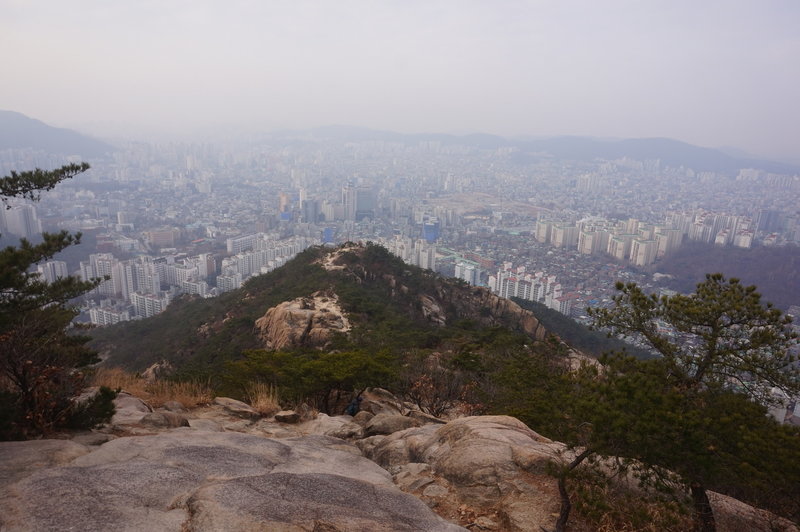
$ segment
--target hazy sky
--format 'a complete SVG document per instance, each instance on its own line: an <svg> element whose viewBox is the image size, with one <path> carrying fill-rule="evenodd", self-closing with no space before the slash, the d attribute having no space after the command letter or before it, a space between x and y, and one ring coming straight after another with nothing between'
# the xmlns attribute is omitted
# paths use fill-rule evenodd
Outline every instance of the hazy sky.
<svg viewBox="0 0 800 532"><path fill-rule="evenodd" d="M18 111L52 124L102 133L119 126L136 126L135 131L191 132L223 126L265 130L346 124L407 132L494 133L504 135L584 135L626 137L665 136L707 146L735 146L755 153L800 158L800 3L796 0L587 0L583 1L291 0L0 0L0 109Z"/></svg>

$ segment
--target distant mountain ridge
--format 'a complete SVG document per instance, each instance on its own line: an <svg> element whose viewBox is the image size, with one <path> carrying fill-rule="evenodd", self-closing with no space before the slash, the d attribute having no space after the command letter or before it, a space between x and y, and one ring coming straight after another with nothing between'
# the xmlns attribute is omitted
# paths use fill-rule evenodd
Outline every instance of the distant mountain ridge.
<svg viewBox="0 0 800 532"><path fill-rule="evenodd" d="M460 136L448 134L406 134L351 126L333 125L302 131L281 131L278 135L293 134L312 139L332 139L355 142L378 141L417 144L421 142L438 142L444 145L460 145L483 149L515 148L518 152L514 154L514 159L522 163L548 157L588 161L600 159L611 160L627 157L637 160L649 160L658 159L666 166L691 168L697 171L712 171L732 174L743 168L754 168L776 173L800 173L800 167L791 164L735 155L733 151L702 147L667 138L600 139L591 137L565 136L546 138L508 138L496 135L479 133Z"/></svg>
<svg viewBox="0 0 800 532"><path fill-rule="evenodd" d="M29 149L41 150L49 153L68 156L75 155L85 158L93 158L100 157L114 150L112 146L103 142L69 129L52 127L40 121L17 112L0 110L0 150L13 149Z"/></svg>
<svg viewBox="0 0 800 532"><path fill-rule="evenodd" d="M360 142L377 141L411 144L434 142L447 146L457 145L492 150L503 148L515 148L510 160L523 164L551 158L581 161L614 160L626 157L637 160L660 160L663 166L692 168L697 171L710 171L733 175L743 168L754 168L774 173L791 174L800 173L800 165L749 157L743 152L732 148L718 149L695 146L681 141L665 138L606 139L576 136L565 136L545 138L508 138L492 134L478 133L463 135L436 133L409 134L344 125L333 125L304 130L282 130L265 135L270 138L292 138L301 141L335 140L345 142ZM17 112L0 110L0 150L32 148L55 154L80 156L84 158L100 157L114 150L111 145L69 129L53 127Z"/></svg>

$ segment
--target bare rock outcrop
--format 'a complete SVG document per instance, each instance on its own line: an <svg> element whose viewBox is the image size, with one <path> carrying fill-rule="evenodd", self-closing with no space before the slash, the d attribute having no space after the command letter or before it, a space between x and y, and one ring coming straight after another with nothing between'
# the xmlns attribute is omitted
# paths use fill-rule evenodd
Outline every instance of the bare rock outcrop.
<svg viewBox="0 0 800 532"><path fill-rule="evenodd" d="M248 419L257 419L261 417L258 411L257 411L249 405L243 402L227 397L216 397L213 402L214 405L220 406L228 413L241 418Z"/></svg>
<svg viewBox="0 0 800 532"><path fill-rule="evenodd" d="M533 313L524 309L512 301L492 293L488 289L479 287L455 287L445 284L440 284L436 293L438 301L447 301L456 312L459 318L466 318L473 319L486 326L504 325L514 327L537 340L543 340L547 332Z"/></svg>
<svg viewBox="0 0 800 532"><path fill-rule="evenodd" d="M111 421L112 425L122 425L134 423L138 423L145 415L153 411L152 407L140 399L126 392L120 392L114 400L115 410L115 414Z"/></svg>
<svg viewBox="0 0 800 532"><path fill-rule="evenodd" d="M553 526L552 514L558 512L559 502L554 480L545 475L546 464L566 452L563 444L553 442L539 435L514 418L506 416L479 416L456 419L445 424L431 424L394 433L384 437L377 442L366 440L360 446L366 455L393 472L397 481L433 506L482 508L484 514L475 516L503 523L501 529L512 531L536 530ZM538 482L531 481L534 474L542 476Z"/></svg>
<svg viewBox="0 0 800 532"><path fill-rule="evenodd" d="M563 444L546 439L508 415L458 418L442 425L442 420L404 416L395 412L397 399L385 390L371 389L362 394L381 414L362 410L356 417L316 415L291 425L264 418L241 417L225 408L226 400L184 412L190 427L172 428L175 423L147 424L149 407L130 396L121 396L122 417L104 431L73 434L73 440L43 440L24 442L0 442L0 528L3 532L35 530L102 530L207 531L230 530L320 531L459 530L481 530L538 532L552 528L559 503L555 479L546 472L549 460L571 460L572 454ZM793 524L731 498L711 493L711 499L720 532L769 531L799 532ZM369 436L364 428L374 420L386 424L388 434ZM577 530L586 529L576 514L573 523ZM406 428L407 420L423 426Z"/></svg>
<svg viewBox="0 0 800 532"><path fill-rule="evenodd" d="M142 377L148 382L150 382L170 376L175 370L174 366L169 361L162 359L145 369L142 373Z"/></svg>
<svg viewBox="0 0 800 532"><path fill-rule="evenodd" d="M287 301L269 309L266 314L255 322L256 332L267 349L281 349L287 347L324 347L335 333L347 333L350 329L350 322L339 305L336 295L331 292L316 292L310 296Z"/></svg>
<svg viewBox="0 0 800 532"><path fill-rule="evenodd" d="M739 532L798 532L798 526L788 520L774 515L767 511L756 508L736 499L713 492L709 492L709 497L714 513L718 531Z"/></svg>
<svg viewBox="0 0 800 532"><path fill-rule="evenodd" d="M65 463L67 455L52 463L64 465L31 470L29 453L19 453L19 446L0 442L0 452L6 460L6 467L20 472L0 500L0 528L5 531L40 530L94 530L211 531L221 530L330 531L367 531L414 530L449 531L464 530L439 517L418 499L396 489L388 472L361 456L355 448L338 439L320 436L276 440L247 434L198 431L186 427L155 435L119 438L86 453L87 449L57 447L71 456L81 455Z"/></svg>

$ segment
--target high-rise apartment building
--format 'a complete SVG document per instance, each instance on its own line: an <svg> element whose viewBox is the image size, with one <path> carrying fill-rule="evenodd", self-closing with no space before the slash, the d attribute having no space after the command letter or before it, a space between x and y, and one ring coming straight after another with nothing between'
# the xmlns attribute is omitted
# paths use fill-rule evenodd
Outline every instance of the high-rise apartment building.
<svg viewBox="0 0 800 532"><path fill-rule="evenodd" d="M576 248L578 243L578 230L576 225L557 223L552 225L552 230L550 240L553 246L571 249Z"/></svg>
<svg viewBox="0 0 800 532"><path fill-rule="evenodd" d="M538 243L545 244L550 242L552 224L548 221L544 220L538 220L536 224L536 239Z"/></svg>
<svg viewBox="0 0 800 532"><path fill-rule="evenodd" d="M631 241L630 260L634 265L641 267L651 264L655 261L658 247L658 244L656 240L649 240L642 238L636 238Z"/></svg>
<svg viewBox="0 0 800 532"><path fill-rule="evenodd" d="M42 233L42 226L37 216L35 206L28 204L21 204L11 205L7 210L4 205L0 204L0 216L4 216L4 222L5 229L8 233L22 238L31 239Z"/></svg>
<svg viewBox="0 0 800 532"><path fill-rule="evenodd" d="M51 283L60 278L64 278L69 276L69 274L66 262L55 260L51 260L37 265L37 271L45 282Z"/></svg>

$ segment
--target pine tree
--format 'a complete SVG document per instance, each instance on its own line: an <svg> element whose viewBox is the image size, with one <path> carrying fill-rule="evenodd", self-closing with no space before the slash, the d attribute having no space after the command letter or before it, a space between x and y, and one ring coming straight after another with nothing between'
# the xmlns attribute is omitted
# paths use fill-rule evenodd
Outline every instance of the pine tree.
<svg viewBox="0 0 800 532"><path fill-rule="evenodd" d="M706 491L709 486L738 486L743 493L754 493L753 486L760 490L789 476L799 481L793 468L782 472L771 468L764 455L769 452L767 442L783 438L797 451L796 437L786 436L784 428L766 417L766 406L778 402L773 389L795 397L800 391L800 375L794 350L798 337L788 328L791 319L762 301L754 286L745 287L736 279L727 280L720 274L709 274L693 294L660 297L646 294L634 283L616 285L620 292L611 309L589 309L596 326L644 339L662 357L646 362L623 357L610 358L601 374L596 375L592 406L583 413L592 425L588 448L593 452L630 458L652 468L666 468L676 473L691 492L698 531L715 531L715 521ZM665 324L680 335L677 340L662 331Z"/></svg>
<svg viewBox="0 0 800 532"><path fill-rule="evenodd" d="M0 251L0 391L4 395L3 416L6 427L0 426L0 436L30 436L44 433L67 420L73 405L72 398L80 392L84 385L82 374L73 370L96 361L96 356L84 345L88 339L69 330L76 311L67 305L69 301L96 286L94 282L85 282L73 277L60 278L49 284L31 269L33 265L49 259L68 246L79 243L81 234L57 233L43 233L41 243L34 244L23 238L18 246L8 246ZM14 172L0 179L0 195L5 205L12 196L37 201L42 191L50 190L60 182L87 170L90 165L84 163L67 165L51 171L41 170Z"/></svg>

